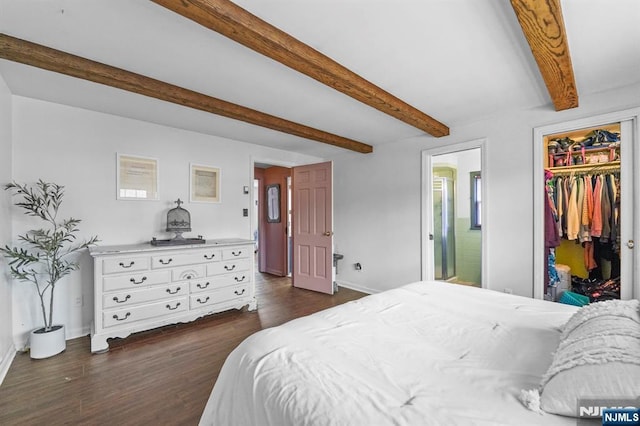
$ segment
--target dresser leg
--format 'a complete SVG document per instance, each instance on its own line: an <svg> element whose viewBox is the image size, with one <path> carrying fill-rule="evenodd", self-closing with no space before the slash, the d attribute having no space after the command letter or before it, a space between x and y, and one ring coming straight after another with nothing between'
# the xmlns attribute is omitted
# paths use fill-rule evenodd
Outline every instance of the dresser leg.
<svg viewBox="0 0 640 426"><path fill-rule="evenodd" d="M254 296L254 298L252 298L248 305L248 309L249 311L253 311L257 309L257 300Z"/></svg>
<svg viewBox="0 0 640 426"><path fill-rule="evenodd" d="M91 335L91 352L95 354L105 353L109 351L109 346L105 337L100 336L96 335Z"/></svg>

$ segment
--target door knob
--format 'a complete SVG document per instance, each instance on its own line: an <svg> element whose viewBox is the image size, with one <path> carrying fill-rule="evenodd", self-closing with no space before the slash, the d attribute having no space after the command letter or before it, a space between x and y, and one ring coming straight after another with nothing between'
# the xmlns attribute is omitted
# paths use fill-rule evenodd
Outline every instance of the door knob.
<svg viewBox="0 0 640 426"><path fill-rule="evenodd" d="M325 236L332 236L333 234L333 232L329 231L327 231L322 234Z"/></svg>
<svg viewBox="0 0 640 426"><path fill-rule="evenodd" d="M634 240L629 240L627 243L628 248L634 248Z"/></svg>

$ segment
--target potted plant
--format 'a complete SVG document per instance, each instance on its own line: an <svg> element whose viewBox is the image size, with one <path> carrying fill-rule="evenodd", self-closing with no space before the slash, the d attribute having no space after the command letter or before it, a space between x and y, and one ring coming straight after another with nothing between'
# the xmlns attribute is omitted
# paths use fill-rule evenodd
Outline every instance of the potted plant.
<svg viewBox="0 0 640 426"><path fill-rule="evenodd" d="M17 238L24 244L20 247L0 247L0 251L8 260L12 277L20 281L34 284L39 297L44 326L30 332L30 354L32 358L46 358L62 352L66 347L64 325L53 325L54 290L59 280L79 268L79 263L73 259L71 255L98 242L97 236L93 236L87 240L76 243L76 236L80 220L71 218L60 221L57 217L64 193L64 186L39 180L34 186L13 182L5 185L5 189L22 198L14 204L23 209L25 214L40 218L43 222L43 228L28 231Z"/></svg>

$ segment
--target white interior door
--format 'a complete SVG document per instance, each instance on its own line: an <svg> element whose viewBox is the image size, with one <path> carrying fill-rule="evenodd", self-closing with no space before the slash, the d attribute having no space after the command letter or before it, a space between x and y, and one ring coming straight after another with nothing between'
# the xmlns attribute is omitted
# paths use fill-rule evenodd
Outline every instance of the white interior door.
<svg viewBox="0 0 640 426"><path fill-rule="evenodd" d="M620 185L620 213L621 217L620 224L621 227L620 232L621 241L620 252L620 266L621 270L620 283L620 295L621 299L627 300L634 297L634 276L633 260L634 254L634 247L635 243L634 238L634 202L635 198L634 189L637 193L638 185L633 185L635 172L633 164L634 155L633 151L635 145L634 141L633 120L625 120L621 122L621 162ZM640 296L636 291L635 298Z"/></svg>

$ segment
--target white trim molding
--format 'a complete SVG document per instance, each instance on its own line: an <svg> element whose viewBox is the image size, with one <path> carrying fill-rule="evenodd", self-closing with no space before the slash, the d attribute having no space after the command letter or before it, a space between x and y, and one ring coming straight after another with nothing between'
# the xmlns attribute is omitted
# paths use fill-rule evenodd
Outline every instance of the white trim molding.
<svg viewBox="0 0 640 426"><path fill-rule="evenodd" d="M7 351L3 356L0 362L0 385L1 385L8 372L14 358L16 354L16 350L14 345L11 345Z"/></svg>

